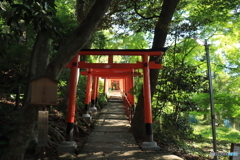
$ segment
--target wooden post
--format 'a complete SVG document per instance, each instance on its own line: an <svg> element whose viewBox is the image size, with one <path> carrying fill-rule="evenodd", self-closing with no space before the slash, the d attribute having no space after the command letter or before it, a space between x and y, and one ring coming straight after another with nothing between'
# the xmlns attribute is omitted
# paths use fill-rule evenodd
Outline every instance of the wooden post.
<svg viewBox="0 0 240 160"><path fill-rule="evenodd" d="M85 114L88 114L89 107L91 103L91 94L92 80L91 69L89 69L89 73L87 79L86 89L85 102L85 110L84 108Z"/></svg>
<svg viewBox="0 0 240 160"><path fill-rule="evenodd" d="M92 71L91 67L88 71L87 79L86 90L85 96L85 100L84 115L83 113L82 118L86 120L86 122L90 123L92 119L88 112L89 112L89 109L91 105L91 98L92 82Z"/></svg>
<svg viewBox="0 0 240 160"><path fill-rule="evenodd" d="M123 79L120 79L119 83L120 87L120 91L123 92Z"/></svg>
<svg viewBox="0 0 240 160"><path fill-rule="evenodd" d="M99 77L97 77L97 82L96 80L97 84L96 93L95 104L97 105L98 104L99 90Z"/></svg>
<svg viewBox="0 0 240 160"><path fill-rule="evenodd" d="M78 54L73 58L72 62L72 66L70 74L70 83L69 96L68 107L67 122L66 137L66 141L71 141L73 140L73 136L74 122L76 103L77 83L78 85L79 72L78 63L79 59L79 55Z"/></svg>
<svg viewBox="0 0 240 160"><path fill-rule="evenodd" d="M129 76L125 78L126 80L126 84L125 82L126 86L126 95L127 99L131 104L130 100L130 96L131 97L129 92L130 90L130 83L129 79L130 81ZM126 108L127 112L127 115L130 119L130 106L129 105L125 106L128 108Z"/></svg>
<svg viewBox="0 0 240 160"><path fill-rule="evenodd" d="M49 145L47 144L48 136L48 115L49 115L48 111L38 111L38 144L41 149L41 160L44 160L45 155L46 157L45 146Z"/></svg>
<svg viewBox="0 0 240 160"><path fill-rule="evenodd" d="M104 78L104 89L103 93L105 97L107 96L107 92L108 88L107 84L107 80L108 79Z"/></svg>
<svg viewBox="0 0 240 160"><path fill-rule="evenodd" d="M130 113L131 115L130 114L131 118L132 120L132 115L134 114L134 110L135 104L134 93L132 93L131 100L131 111ZM131 87L133 90L134 86L134 69L132 69L132 74L130 78L132 79L130 79L131 83Z"/></svg>
<svg viewBox="0 0 240 160"><path fill-rule="evenodd" d="M126 89L126 78L124 78L123 81L123 92L125 95Z"/></svg>
<svg viewBox="0 0 240 160"><path fill-rule="evenodd" d="M92 104L92 107L95 107L96 103L97 93L97 89L98 83L97 85L98 81L98 77L96 76L93 77L94 80L92 88L92 96L91 100Z"/></svg>
<svg viewBox="0 0 240 160"><path fill-rule="evenodd" d="M151 99L150 81L149 68L148 55L143 55L143 76L144 82L143 86L144 96L144 108L145 118L146 136L146 141L149 142L153 142L153 138L152 123L152 116Z"/></svg>

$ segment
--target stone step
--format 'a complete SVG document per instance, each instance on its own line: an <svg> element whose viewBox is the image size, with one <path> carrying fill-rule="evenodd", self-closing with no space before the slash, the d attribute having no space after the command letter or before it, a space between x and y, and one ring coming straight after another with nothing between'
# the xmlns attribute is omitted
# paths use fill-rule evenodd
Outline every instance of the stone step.
<svg viewBox="0 0 240 160"><path fill-rule="evenodd" d="M125 114L125 110L122 103L109 102L101 111L97 117L92 133L88 137L85 145L81 150L79 155L77 155L76 160L183 160L177 156L171 155L165 155L159 151L142 151L136 143L134 138L130 132L130 124Z"/></svg>

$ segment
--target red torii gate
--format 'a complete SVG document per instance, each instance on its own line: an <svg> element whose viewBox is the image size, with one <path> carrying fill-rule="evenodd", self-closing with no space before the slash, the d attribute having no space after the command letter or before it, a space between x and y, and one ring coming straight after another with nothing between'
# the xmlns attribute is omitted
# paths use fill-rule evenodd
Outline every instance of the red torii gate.
<svg viewBox="0 0 240 160"><path fill-rule="evenodd" d="M145 120L146 134L146 138L142 145L142 148L153 149L158 149L157 143L153 141L152 120L151 96L150 86L150 82L149 69L161 69L162 65L155 62L148 62L148 56L161 56L163 49L155 50L150 49L138 50L114 50L110 49L104 50L95 50L89 50L81 50L66 67L71 68L70 79L70 90L68 106L67 125L66 141L72 141L73 133L73 128L75 112L76 98L76 91L78 80L79 68L88 68L91 73L93 69L143 69L143 75L144 81L143 85L144 97L144 106ZM142 56L142 62L130 63L123 63L125 64L117 63L113 63L113 55L123 55ZM108 63L87 63L84 61L79 61L79 55L108 55ZM91 92L91 85L92 75L90 74L87 87L87 91L86 95L89 95L88 99L85 101L85 105L89 105L89 99ZM100 73L104 75L104 73Z"/></svg>
<svg viewBox="0 0 240 160"><path fill-rule="evenodd" d="M97 103L98 93L98 89L99 83L98 85L99 77L111 79L113 78L116 79L116 78L123 79L129 76L131 76L131 77L140 75L141 74L137 72L133 72L129 69L93 69L91 68L86 71L81 72L81 75L89 76L88 77L86 88L85 108L85 114L84 112L83 117L86 121L90 122L91 120L91 118L89 114L88 115L88 110L94 113L97 112L96 103ZM132 95L131 101L132 103L130 104L134 104L133 96ZM104 89L104 93L106 93L106 85L105 83ZM94 79L94 83L92 83L92 79ZM92 89L92 93L90 90ZM90 85L93 84L92 86Z"/></svg>
<svg viewBox="0 0 240 160"><path fill-rule="evenodd" d="M123 94L123 91L126 96L127 96L130 103L131 107L126 109L131 110L131 108L134 108L134 95L128 93L133 86L134 86L133 77L141 75L140 73L134 71L134 69L89 69L88 71L84 71L80 74L88 76L88 81L86 98L85 105L85 112L83 116L86 121L91 121L91 118L89 114L88 115L88 110L92 112L96 112L97 108L95 107L97 102L98 84L98 77L104 78L105 82L104 83L104 90L105 96L110 84L107 84L108 80L110 79L113 84L112 80L113 81L117 81L119 85L117 89L120 89ZM90 83L92 77L94 77L94 81L92 89L92 97L91 95L92 102L91 100L92 107L90 107L90 103L89 99L90 94L89 93L89 89L92 87L88 87L91 82ZM111 84L110 88L114 88ZM130 115L127 116L131 119ZM124 82L127 85L123 85ZM118 82L121 81L121 83Z"/></svg>

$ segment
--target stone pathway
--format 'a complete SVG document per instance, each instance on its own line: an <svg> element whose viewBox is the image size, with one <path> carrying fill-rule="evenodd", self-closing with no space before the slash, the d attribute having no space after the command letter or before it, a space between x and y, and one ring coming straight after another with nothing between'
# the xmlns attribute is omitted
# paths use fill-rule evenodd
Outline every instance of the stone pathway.
<svg viewBox="0 0 240 160"><path fill-rule="evenodd" d="M129 122L126 117L124 107L119 98L115 95L102 110L97 119L92 132L89 136L85 145L76 159L79 160L183 160L175 155L165 155L161 152L151 151L141 151L135 141L132 134L129 132L130 126Z"/></svg>

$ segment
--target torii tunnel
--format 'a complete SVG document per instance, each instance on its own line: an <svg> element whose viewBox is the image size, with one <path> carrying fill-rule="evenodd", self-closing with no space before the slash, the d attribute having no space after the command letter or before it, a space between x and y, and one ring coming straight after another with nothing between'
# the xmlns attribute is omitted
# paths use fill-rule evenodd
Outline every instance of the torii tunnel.
<svg viewBox="0 0 240 160"><path fill-rule="evenodd" d="M162 56L162 49L156 50L149 49L133 50L123 50L125 49L118 50L104 49L100 50L94 49L87 50L82 50L67 64L66 68L71 68L70 79L70 88L68 106L67 122L66 141L73 141L73 127L75 114L76 102L76 94L79 75L79 68L84 68L88 70L81 72L81 74L87 76L87 80L85 102L85 112L82 117L90 117L88 111L97 112L96 103L98 98L99 82L100 77L104 79L104 94L107 94L108 90L111 89L120 90L129 107L124 106L127 108L127 115L131 121L131 116L135 114L133 112L134 104L134 95L129 92L134 85L134 77L140 75L140 73L136 72L136 69L143 69L143 83L144 105L144 110L146 133L145 144L151 146L152 143L157 143L153 141L152 120L152 114L151 99L150 82L149 69L161 69L162 65L153 61L151 62L148 61L149 56ZM108 55L108 63L88 63L85 61L79 61L79 57L82 55ZM137 61L136 63L114 63L113 59L114 55L131 56L142 56L142 62ZM127 104L124 102L125 106Z"/></svg>

